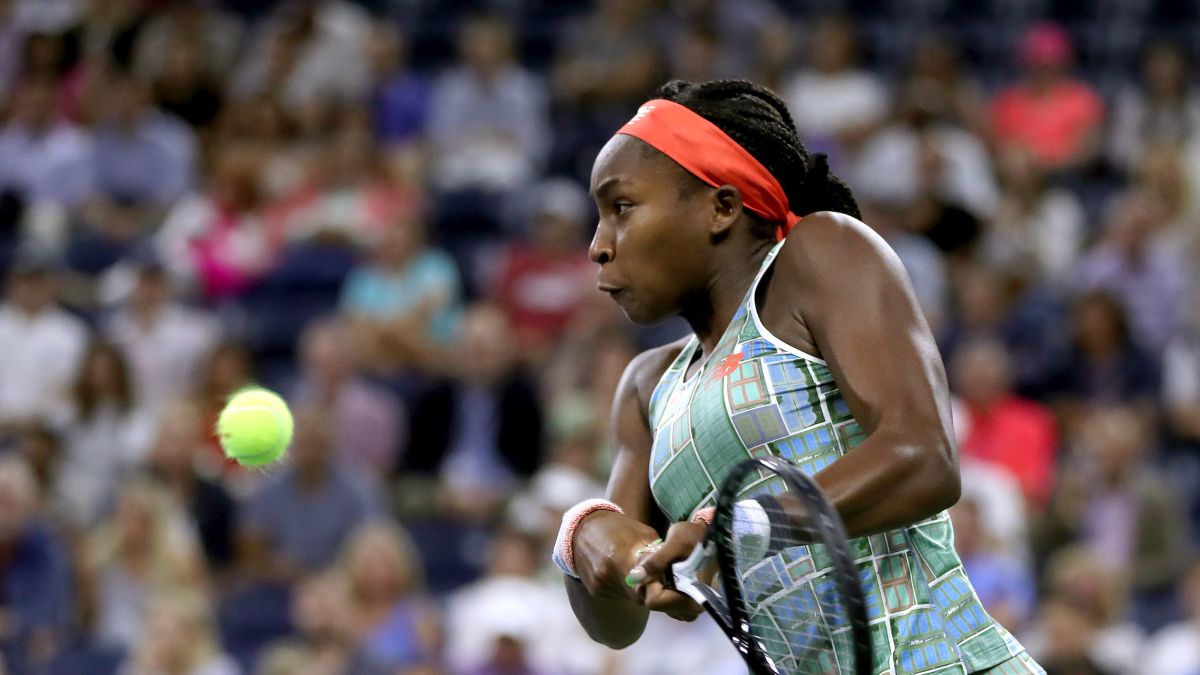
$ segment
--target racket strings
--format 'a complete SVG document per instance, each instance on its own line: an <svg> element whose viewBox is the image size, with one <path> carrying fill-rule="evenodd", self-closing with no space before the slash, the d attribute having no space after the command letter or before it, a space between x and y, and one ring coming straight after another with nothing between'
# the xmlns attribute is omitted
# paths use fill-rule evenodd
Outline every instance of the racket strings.
<svg viewBox="0 0 1200 675"><path fill-rule="evenodd" d="M789 494L780 482L768 481L746 488L734 508L728 529L723 533L734 556L743 599L749 615L751 633L781 672L809 675L835 675L853 672L853 637L830 556L815 534L811 515L797 496Z"/></svg>

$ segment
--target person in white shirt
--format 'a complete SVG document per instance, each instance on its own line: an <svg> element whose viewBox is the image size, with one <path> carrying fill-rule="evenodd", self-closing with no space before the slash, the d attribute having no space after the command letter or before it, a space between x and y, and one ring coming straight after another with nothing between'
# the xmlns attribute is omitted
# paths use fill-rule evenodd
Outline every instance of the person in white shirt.
<svg viewBox="0 0 1200 675"><path fill-rule="evenodd" d="M165 404L191 393L198 385L200 371L221 339L222 329L216 318L184 306L176 301L169 276L161 265L153 263L143 265L136 273L136 283L126 302L109 318L104 327L105 336L121 350L129 366L139 407L155 413Z"/></svg>
<svg viewBox="0 0 1200 675"><path fill-rule="evenodd" d="M1144 657L1140 662L1145 672L1160 675L1194 675L1200 672L1200 559L1193 564L1179 590L1182 603L1186 611L1186 618L1162 628L1147 642L1143 651Z"/></svg>
<svg viewBox="0 0 1200 675"><path fill-rule="evenodd" d="M5 302L0 305L0 437L20 423L62 420L69 388L76 374L87 341L87 330L83 322L55 305L56 285L49 266L42 261L24 260L18 262L10 273Z"/></svg>

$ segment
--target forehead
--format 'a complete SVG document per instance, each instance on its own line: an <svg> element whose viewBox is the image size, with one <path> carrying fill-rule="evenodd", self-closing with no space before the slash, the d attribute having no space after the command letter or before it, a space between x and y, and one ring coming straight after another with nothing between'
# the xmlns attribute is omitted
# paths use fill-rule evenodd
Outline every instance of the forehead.
<svg viewBox="0 0 1200 675"><path fill-rule="evenodd" d="M623 134L617 134L607 142L598 154L593 167L589 189L593 197L601 197L603 192L616 185L650 183L660 184L664 183L679 184L690 175L667 156L639 139Z"/></svg>

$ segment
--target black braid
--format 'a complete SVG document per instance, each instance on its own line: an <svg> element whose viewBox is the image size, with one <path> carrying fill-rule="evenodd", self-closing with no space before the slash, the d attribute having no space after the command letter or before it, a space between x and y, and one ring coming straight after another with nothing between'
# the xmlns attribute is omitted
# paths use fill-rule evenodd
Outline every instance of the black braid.
<svg viewBox="0 0 1200 675"><path fill-rule="evenodd" d="M822 211L833 211L861 218L858 206L849 188L830 172L826 155L819 153L811 155L800 141L794 121L784 102L769 89L745 80L722 80L700 83L672 80L659 89L658 97L679 103L711 122L736 141L769 170L784 188L791 210L799 215ZM774 237L774 227L765 227L761 229L765 237Z"/></svg>

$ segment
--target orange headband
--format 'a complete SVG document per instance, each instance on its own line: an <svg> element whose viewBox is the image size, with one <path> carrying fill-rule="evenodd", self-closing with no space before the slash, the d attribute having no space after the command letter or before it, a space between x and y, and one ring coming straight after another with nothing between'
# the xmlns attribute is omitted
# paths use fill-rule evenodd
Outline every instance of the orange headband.
<svg viewBox="0 0 1200 675"><path fill-rule="evenodd" d="M616 133L637 137L666 155L696 177L713 187L732 185L740 190L745 207L769 222L777 223L777 238L781 240L801 218L790 211L787 196L776 178L744 148L715 125L681 104L661 99L654 99L642 105L635 116Z"/></svg>

